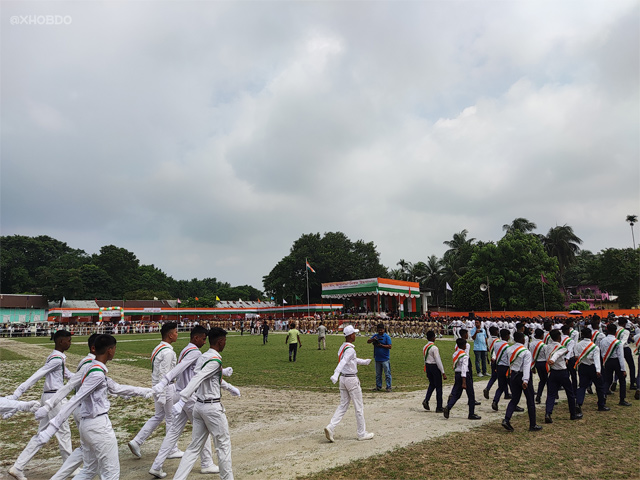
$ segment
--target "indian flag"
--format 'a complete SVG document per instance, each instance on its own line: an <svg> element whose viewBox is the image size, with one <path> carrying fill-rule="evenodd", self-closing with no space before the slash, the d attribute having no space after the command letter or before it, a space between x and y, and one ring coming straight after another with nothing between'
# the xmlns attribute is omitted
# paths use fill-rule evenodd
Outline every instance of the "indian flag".
<svg viewBox="0 0 640 480"><path fill-rule="evenodd" d="M312 272L312 273L316 273L314 269L311 266L308 261L309 260L305 260L306 262L306 268Z"/></svg>

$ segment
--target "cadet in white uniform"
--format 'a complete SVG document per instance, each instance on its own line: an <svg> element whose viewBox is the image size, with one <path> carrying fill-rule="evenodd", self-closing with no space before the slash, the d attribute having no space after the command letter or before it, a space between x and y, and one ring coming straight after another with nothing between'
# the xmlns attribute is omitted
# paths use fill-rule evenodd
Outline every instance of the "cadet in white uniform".
<svg viewBox="0 0 640 480"><path fill-rule="evenodd" d="M189 475L210 434L219 460L220 479L225 480L233 480L230 437L224 408L220 402L222 387L235 396L240 396L240 391L232 385L221 379L222 375L222 358L220 354L226 346L226 331L218 327L213 327L209 332L209 339L210 349L199 357L196 364L194 376L180 394L180 400L174 407L174 414L179 414L195 393L196 404L193 410L193 421L192 440L184 454L173 479L185 480Z"/></svg>
<svg viewBox="0 0 640 480"><path fill-rule="evenodd" d="M173 419L172 408L176 391L174 383L169 383L163 391L154 396L155 404L155 414L144 425L133 440L128 444L131 451L136 457L141 458L141 453L140 448L146 440L164 420L167 432L169 430ZM153 351L151 356L152 370L152 386L157 385L165 376L168 372L176 366L177 359L175 353L171 344L178 340L178 335L177 324L172 322L162 325L161 329L162 341ZM181 458L183 453L176 446L167 458Z"/></svg>
<svg viewBox="0 0 640 480"><path fill-rule="evenodd" d="M71 378L72 374L66 367L66 355L63 353L71 347L71 333L65 330L58 330L54 335L55 349L47 358L45 365L38 370L27 380L19 386L9 398L16 400L39 380L44 377L45 381L41 403L43 403L52 396L60 389L64 387L64 378ZM21 453L16 461L9 471L10 475L19 480L26 480L23 470L39 449L29 443ZM56 434L63 462L72 452L71 436L69 425L66 420L60 427ZM42 431L48 424L49 418L53 418L61 408L60 404L49 412L49 416L40 420L38 431Z"/></svg>
<svg viewBox="0 0 640 480"><path fill-rule="evenodd" d="M356 417L358 440L368 440L374 437L374 434L366 431L361 388L359 379L357 375L357 365L369 365L372 359L361 359L357 357L354 345L356 334L360 331L349 325L343 329L345 341L340 348L338 353L339 363L330 379L335 385L340 379L340 403L335 412L330 422L324 430L325 436L330 442L334 441L334 431L348 409L350 402L353 401Z"/></svg>

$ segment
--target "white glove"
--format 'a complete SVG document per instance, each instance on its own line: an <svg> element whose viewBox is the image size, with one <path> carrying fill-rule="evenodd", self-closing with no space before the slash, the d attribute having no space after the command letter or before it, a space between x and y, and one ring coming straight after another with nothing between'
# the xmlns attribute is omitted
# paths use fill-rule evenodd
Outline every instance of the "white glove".
<svg viewBox="0 0 640 480"><path fill-rule="evenodd" d="M38 441L42 445L46 444L55 434L58 430L58 428L51 424L50 423L47 427L36 435Z"/></svg>
<svg viewBox="0 0 640 480"><path fill-rule="evenodd" d="M166 396L164 393L156 394L154 392L155 401L160 405L164 406L166 403Z"/></svg>
<svg viewBox="0 0 640 480"><path fill-rule="evenodd" d="M177 403L176 402L172 408L172 412L175 416L179 415L182 411L185 404L185 402L181 399Z"/></svg>
<svg viewBox="0 0 640 480"><path fill-rule="evenodd" d="M154 393L153 389L147 389L146 393L144 393L143 398L147 399L152 398L155 392Z"/></svg>
<svg viewBox="0 0 640 480"><path fill-rule="evenodd" d="M233 368L231 367L226 367L222 369L222 372L223 376L232 376L233 372Z"/></svg>
<svg viewBox="0 0 640 480"><path fill-rule="evenodd" d="M6 413L1 417L5 420L11 418L14 414L15 416L16 410L13 410L11 411Z"/></svg>
<svg viewBox="0 0 640 480"><path fill-rule="evenodd" d="M365 366L370 364L371 363L371 359L365 359L364 363L363 364L364 366L365 364Z"/></svg>
<svg viewBox="0 0 640 480"><path fill-rule="evenodd" d="M232 396L236 396L240 398L241 394L238 388L234 386L230 385L229 385L228 389Z"/></svg>
<svg viewBox="0 0 640 480"><path fill-rule="evenodd" d="M40 402L34 400L27 403L30 405L29 410L30 411L34 413L40 408Z"/></svg>
<svg viewBox="0 0 640 480"><path fill-rule="evenodd" d="M50 409L47 404L46 404L41 407L37 409L35 413L35 417L37 420L41 420L47 417L50 410Z"/></svg>
<svg viewBox="0 0 640 480"><path fill-rule="evenodd" d="M17 395L14 394L4 397L9 400L17 400L19 397Z"/></svg>
<svg viewBox="0 0 640 480"><path fill-rule="evenodd" d="M338 375L335 375L335 374L331 376L330 379L334 385L335 384L336 384L338 380Z"/></svg>
<svg viewBox="0 0 640 480"><path fill-rule="evenodd" d="M164 391L167 385L167 383L164 379L159 382L159 383L152 387L153 392L158 395Z"/></svg>

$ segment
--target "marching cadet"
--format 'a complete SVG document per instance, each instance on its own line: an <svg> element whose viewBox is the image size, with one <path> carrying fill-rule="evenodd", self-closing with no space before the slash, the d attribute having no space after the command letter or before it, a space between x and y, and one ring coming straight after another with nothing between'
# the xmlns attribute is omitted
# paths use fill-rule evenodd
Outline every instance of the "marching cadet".
<svg viewBox="0 0 640 480"><path fill-rule="evenodd" d="M468 419L473 420L478 420L482 418L475 413L475 394L473 386L473 378L469 366L469 357L466 351L467 347L466 341L463 337L456 340L456 348L453 354L453 365L455 373L455 382L447 404L442 411L445 418L449 418L450 411L461 396L464 389L467 393L469 410Z"/></svg>
<svg viewBox="0 0 640 480"><path fill-rule="evenodd" d="M529 348L532 356L532 369L537 373L539 380L535 401L536 405L541 403L541 397L547 382L548 376L546 365L547 358L546 345L543 340L544 334L544 330L537 328L534 334L534 339L531 343Z"/></svg>
<svg viewBox="0 0 640 480"><path fill-rule="evenodd" d="M615 373L620 380L620 390L619 405L624 406L632 405L626 401L626 379L627 373L625 369L625 363L623 353L623 346L621 341L615 337L617 328L615 324L611 323L607 325L607 336L601 341L601 345L603 354L603 361L605 373L605 393L607 393L613 382Z"/></svg>
<svg viewBox="0 0 640 480"><path fill-rule="evenodd" d="M494 411L498 411L498 403L503 392L507 391L509 363L509 358L506 352L509 346L508 341L512 333L507 329L503 329L499 331L501 339L494 343L494 348L496 359L496 370L497 374L498 388L495 393L493 401L491 406Z"/></svg>
<svg viewBox="0 0 640 480"><path fill-rule="evenodd" d="M606 400L604 383L601 372L601 365L600 350L596 344L591 340L591 330L585 327L582 331L582 340L575 346L576 358L576 367L578 371L579 379L579 386L576 393L577 412L582 413L581 408L584 400L587 387L592 383L595 384L598 401L598 411L608 411L611 409L605 405Z"/></svg>
<svg viewBox="0 0 640 480"><path fill-rule="evenodd" d="M508 404L502 426L509 431L514 431L510 421L514 411L518 411L518 403L523 392L526 399L529 421L529 431L538 431L543 428L536 423L536 416L533 385L531 381L531 372L532 358L531 353L525 346L525 336L523 332L517 331L514 335L515 344L507 349L506 355L509 357L510 370L511 374L510 379L512 398Z"/></svg>
<svg viewBox="0 0 640 480"><path fill-rule="evenodd" d="M429 401L434 390L436 393L436 412L440 413L443 412L443 379L446 380L446 376L439 352L439 350L435 343L436 336L434 330L430 330L426 334L428 342L423 349L423 355L426 373L429 383L425 398L422 403L425 410L430 410Z"/></svg>
<svg viewBox="0 0 640 480"><path fill-rule="evenodd" d="M573 389L567 368L567 356L569 352L567 348L561 344L561 331L557 329L552 329L550 333L550 341L547 347L549 351L548 356L547 364L549 371L547 390L545 419L545 423L553 423L552 414L556 399L558 396L559 387L563 387L567 396L571 420L578 420L582 418L582 414L577 412L576 405L575 393Z"/></svg>
<svg viewBox="0 0 640 480"><path fill-rule="evenodd" d="M369 365L372 359L362 359L358 358L353 343L359 330L355 329L350 324L343 329L345 341L340 348L338 354L339 362L333 374L330 378L335 385L340 379L340 403L335 411L330 423L325 427L324 432L326 437L330 442L334 442L334 431L348 409L350 401L353 402L355 411L357 427L357 432L358 440L369 440L373 438L374 434L366 431L361 387L357 374L357 365Z"/></svg>

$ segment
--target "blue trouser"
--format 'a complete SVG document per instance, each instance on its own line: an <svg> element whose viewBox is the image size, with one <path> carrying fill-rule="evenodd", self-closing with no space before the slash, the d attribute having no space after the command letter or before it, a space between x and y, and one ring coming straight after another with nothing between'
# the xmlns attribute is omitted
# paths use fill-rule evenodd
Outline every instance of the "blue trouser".
<svg viewBox="0 0 640 480"><path fill-rule="evenodd" d="M606 399L605 395L604 382L602 376L597 376L595 365L590 365L580 364L578 368L579 380L579 386L576 392L576 401L577 405L582 405L584 401L586 390L592 382L595 386L598 399L598 408L601 408L605 406Z"/></svg>
<svg viewBox="0 0 640 480"><path fill-rule="evenodd" d="M533 385L530 377L530 380L527 385L527 389L524 391L522 384L523 372L512 372L510 384L511 386L512 398L509 403L506 410L505 417L506 420L510 420L521 397L521 394L524 393L526 400L530 426L531 427L536 426L536 416Z"/></svg>
<svg viewBox="0 0 640 480"><path fill-rule="evenodd" d="M503 392L508 392L508 379L507 374L509 370L509 366L497 365L497 374L498 388L495 393L493 401L494 403L498 403Z"/></svg>
<svg viewBox="0 0 640 480"><path fill-rule="evenodd" d="M429 381L429 385L426 394L425 399L428 403L435 389L436 395L437 408L443 408L443 388L442 375L439 369L436 364L426 364L426 374Z"/></svg>
<svg viewBox="0 0 640 480"><path fill-rule="evenodd" d="M607 391L610 388L614 378L614 372L620 380L620 402L625 401L626 395L626 379L623 377L622 372L618 358L609 358L606 362L604 366L605 376L605 386Z"/></svg>
<svg viewBox="0 0 640 480"><path fill-rule="evenodd" d="M487 351L474 351L475 359L476 372L478 373L482 372L483 375L486 375L487 371L486 367L487 361Z"/></svg>
<svg viewBox="0 0 640 480"><path fill-rule="evenodd" d="M569 409L571 416L575 415L576 411L575 407L576 401L575 393L573 389L569 373L567 369L559 370L555 370L551 369L549 373L547 389L546 406L546 414L551 415L552 414L555 402L558 395L559 387L562 386L565 390L568 399Z"/></svg>
<svg viewBox="0 0 640 480"><path fill-rule="evenodd" d="M463 388L462 387L462 376L460 372L455 372L455 382L447 404L447 408L451 409L462 395ZM469 415L473 415L475 411L475 394L473 386L473 377L470 370L466 377L466 392L468 399Z"/></svg>
<svg viewBox="0 0 640 480"><path fill-rule="evenodd" d="M535 367L540 381L538 387L536 397L540 399L548 380L548 373L546 369L546 361L536 361Z"/></svg>
<svg viewBox="0 0 640 480"><path fill-rule="evenodd" d="M382 386L382 373L384 369L384 371L386 384L386 388L391 388L391 383L392 379L390 369L390 361L388 360L382 362L376 361L376 387L380 389Z"/></svg>
<svg viewBox="0 0 640 480"><path fill-rule="evenodd" d="M630 347L625 346L623 351L625 360L627 364L628 368L629 374L630 385L636 385L636 370L632 352Z"/></svg>

